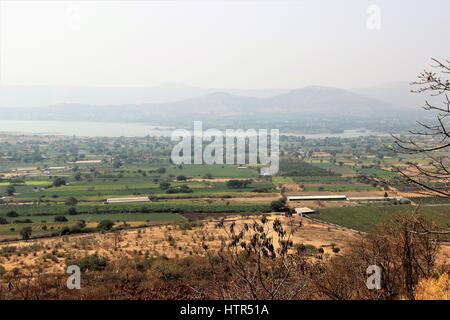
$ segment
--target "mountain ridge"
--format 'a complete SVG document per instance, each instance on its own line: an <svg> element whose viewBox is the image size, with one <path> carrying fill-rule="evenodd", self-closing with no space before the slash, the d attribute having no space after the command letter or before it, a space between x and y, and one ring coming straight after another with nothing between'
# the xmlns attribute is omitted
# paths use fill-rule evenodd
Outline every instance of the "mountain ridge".
<svg viewBox="0 0 450 320"><path fill-rule="evenodd" d="M181 117L248 117L257 114L268 115L272 114L281 117L289 118L290 113L300 115L304 114L328 116L348 116L369 117L393 114L399 114L402 110L386 102L354 93L347 90L333 87L317 86L307 86L269 97L257 97L238 95L222 91L216 91L197 97L172 102L131 104L112 104L102 105L71 103L66 103L34 108L2 108L2 119L13 119L17 120L28 119L78 120L113 121L144 121L161 118L166 119Z"/></svg>

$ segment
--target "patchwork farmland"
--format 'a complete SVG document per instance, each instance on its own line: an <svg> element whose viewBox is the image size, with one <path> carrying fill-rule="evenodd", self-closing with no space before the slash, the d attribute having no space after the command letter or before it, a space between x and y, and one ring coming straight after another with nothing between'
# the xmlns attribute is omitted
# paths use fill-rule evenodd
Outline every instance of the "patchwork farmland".
<svg viewBox="0 0 450 320"><path fill-rule="evenodd" d="M302 252L310 263L330 261L351 253L353 248L366 234L374 232L400 215L414 215L419 213L438 227L445 229L450 227L450 202L446 199L423 194L420 190L405 184L393 168L405 158L384 152L385 138L364 137L331 141L298 139L293 137L282 137L280 147L282 152L279 171L275 176L261 176L259 166L231 165L173 165L167 156L172 146L171 141L163 137L129 138L20 137L15 143L0 143L0 271L5 274L20 275L20 270L44 270L48 273L61 273L68 264L76 261L81 265L94 263L114 266L128 259L150 266L153 273L176 268L171 263L183 263L184 259L206 259L205 248L218 251L227 239L227 234L217 230L219 223L233 224L236 229L263 221L287 223L294 244L289 253ZM447 237L439 237L443 245L437 260L445 264L450 262L450 247L446 245Z"/></svg>

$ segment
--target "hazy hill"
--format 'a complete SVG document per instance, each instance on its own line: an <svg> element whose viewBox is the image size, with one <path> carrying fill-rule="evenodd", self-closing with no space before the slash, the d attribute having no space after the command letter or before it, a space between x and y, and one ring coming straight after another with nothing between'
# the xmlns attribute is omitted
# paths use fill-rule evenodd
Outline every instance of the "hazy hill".
<svg viewBox="0 0 450 320"><path fill-rule="evenodd" d="M399 107L379 99L342 89L330 87L310 86L267 97L261 97L238 95L227 92L215 92L200 96L171 102L148 103L138 104L105 104L99 105L93 104L71 103L56 104L51 106L20 108L0 108L0 120L42 120L75 121L130 122L142 122L163 125L169 125L190 126L194 120L202 120L215 127L242 127L253 126L279 128L294 130L301 129L307 131L338 131L351 128L367 128L375 130L385 130L391 132L405 129L417 120L420 108L412 108L405 112L405 108Z"/></svg>
<svg viewBox="0 0 450 320"><path fill-rule="evenodd" d="M136 104L119 104L103 105L81 104L60 104L52 106L29 108L2 108L2 119L35 119L58 120L87 120L110 121L149 121L162 118L168 119L183 116L193 117L198 116L207 117L230 116L245 116L261 114L275 114L289 118L291 114L318 114L330 116L375 116L398 114L402 110L381 100L374 99L345 90L331 87L311 86L266 98L233 95L225 92L217 92L198 97L172 102Z"/></svg>
<svg viewBox="0 0 450 320"><path fill-rule="evenodd" d="M379 114L380 111L386 112L394 112L398 111L396 107L377 99L370 98L341 89L331 87L313 86L303 88L294 90L288 93L280 95L267 99L266 106L274 108L280 111L289 112L293 112L327 114L327 115L334 114L338 115L343 113L351 115L366 115Z"/></svg>
<svg viewBox="0 0 450 320"><path fill-rule="evenodd" d="M424 105L425 95L411 92L412 89L417 89L417 87L413 86L406 82L394 82L377 86L361 88L352 89L351 91L355 93L363 95L368 97L385 101L395 106L402 108L418 108ZM435 98L431 98L432 100L436 100Z"/></svg>
<svg viewBox="0 0 450 320"><path fill-rule="evenodd" d="M182 84L163 84L163 85L151 87L89 87L67 86L27 86L5 85L0 86L0 108L30 107L41 107L62 104L111 105L157 103L173 102L190 99L207 95L216 92L224 92L244 96L267 97L289 91L285 89L243 89L203 88Z"/></svg>

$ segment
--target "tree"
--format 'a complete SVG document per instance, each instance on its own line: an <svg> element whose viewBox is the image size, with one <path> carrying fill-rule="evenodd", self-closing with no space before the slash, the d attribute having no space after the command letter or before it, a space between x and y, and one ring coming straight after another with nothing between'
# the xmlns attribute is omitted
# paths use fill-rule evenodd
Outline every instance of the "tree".
<svg viewBox="0 0 450 320"><path fill-rule="evenodd" d="M76 265L80 267L81 271L93 270L96 271L103 271L106 267L107 263L106 259L96 254L92 255L90 255L79 259L73 260L69 260L67 261L67 265Z"/></svg>
<svg viewBox="0 0 450 320"><path fill-rule="evenodd" d="M8 186L6 189L6 194L9 196L13 196L16 191L15 187L13 186Z"/></svg>
<svg viewBox="0 0 450 320"><path fill-rule="evenodd" d="M69 227L68 226L64 226L60 231L60 234L61 236L65 235L69 235L71 232Z"/></svg>
<svg viewBox="0 0 450 320"><path fill-rule="evenodd" d="M166 190L172 185L169 182L165 181L161 181L159 185L160 185L160 189L162 190Z"/></svg>
<svg viewBox="0 0 450 320"><path fill-rule="evenodd" d="M422 216L414 212L405 214L396 215L393 219L373 232L362 237L359 242L354 245L348 254L317 265L313 273L318 290L328 298L341 300L346 299L396 299L403 298L414 299L414 293L420 280L431 277L435 274L437 268L436 261L439 245L436 236L427 232L427 230L435 227ZM381 269L381 290L368 290L365 285L367 280L366 269L373 264Z"/></svg>
<svg viewBox="0 0 450 320"><path fill-rule="evenodd" d="M187 180L186 176L182 175L180 175L176 177L176 180L179 181L186 181Z"/></svg>
<svg viewBox="0 0 450 320"><path fill-rule="evenodd" d="M418 80L411 84L418 88L412 91L412 92L430 95L426 99L424 109L432 113L434 119L434 123L426 123L418 122L420 130L410 130L410 135L406 137L398 136L393 136L395 140L396 151L400 153L411 154L420 154L426 156L429 161L429 165L424 166L419 163L407 162L407 168L397 168L396 170L408 182L420 187L423 192L434 195L444 197L450 197L450 173L449 164L450 158L447 152L450 148L450 60L442 62L436 59L432 59L436 65L432 65L432 70L426 70L419 74Z"/></svg>
<svg viewBox="0 0 450 320"><path fill-rule="evenodd" d="M168 188L166 191L166 193L170 194L179 193L191 193L194 191L186 185L181 185L183 186Z"/></svg>
<svg viewBox="0 0 450 320"><path fill-rule="evenodd" d="M71 206L75 206L78 202L78 200L74 197L72 196L68 198L65 203L67 204L65 205Z"/></svg>
<svg viewBox="0 0 450 320"><path fill-rule="evenodd" d="M82 229L86 227L86 222L85 220L81 220L79 221L78 221L75 227Z"/></svg>
<svg viewBox="0 0 450 320"><path fill-rule="evenodd" d="M71 215L77 215L78 213L76 208L72 206L72 208L71 206L68 210L68 214Z"/></svg>
<svg viewBox="0 0 450 320"><path fill-rule="evenodd" d="M9 217L17 217L20 215L15 211L10 211L6 213L6 216Z"/></svg>
<svg viewBox="0 0 450 320"><path fill-rule="evenodd" d="M69 220L64 216L55 216L54 219L55 222L66 222Z"/></svg>
<svg viewBox="0 0 450 320"><path fill-rule="evenodd" d="M113 228L114 224L115 223L110 220L103 220L99 222L97 226L97 229L102 230L106 230L104 231L111 230Z"/></svg>
<svg viewBox="0 0 450 320"><path fill-rule="evenodd" d="M249 180L237 180L234 179L227 181L227 187L232 188L238 189L239 188L244 188L248 186L248 185L252 183L252 180L248 179Z"/></svg>
<svg viewBox="0 0 450 320"><path fill-rule="evenodd" d="M25 227L21 229L20 234L23 240L28 241L30 238L32 234L32 229L29 225L28 227Z"/></svg>
<svg viewBox="0 0 450 320"><path fill-rule="evenodd" d="M306 270L308 262L300 252L288 252L294 248L292 237L292 231L300 226L295 224L291 218L288 222L288 226L284 226L279 219L268 220L267 216L262 216L259 220L255 220L251 223L239 227L234 221L228 224L222 219L217 226L224 234L224 239L218 252L209 248L208 243L204 240L202 245L210 262L211 270L218 295L221 299L296 299L306 297L308 285Z"/></svg>
<svg viewBox="0 0 450 320"><path fill-rule="evenodd" d="M61 177L57 178L53 181L53 185L54 187L58 187L64 185L66 185L66 180L63 178L59 178Z"/></svg>
<svg viewBox="0 0 450 320"><path fill-rule="evenodd" d="M286 200L285 198L281 198L277 200L271 202L271 210L274 211L281 211L286 205Z"/></svg>
<svg viewBox="0 0 450 320"><path fill-rule="evenodd" d="M166 173L166 168L165 167L162 167L158 168L156 172L160 174L162 174Z"/></svg>
<svg viewBox="0 0 450 320"><path fill-rule="evenodd" d="M113 163L113 168L117 169L121 167L122 166L122 162L118 160L115 160Z"/></svg>
<svg viewBox="0 0 450 320"><path fill-rule="evenodd" d="M0 225L4 224L8 224L8 220L4 217L0 217Z"/></svg>

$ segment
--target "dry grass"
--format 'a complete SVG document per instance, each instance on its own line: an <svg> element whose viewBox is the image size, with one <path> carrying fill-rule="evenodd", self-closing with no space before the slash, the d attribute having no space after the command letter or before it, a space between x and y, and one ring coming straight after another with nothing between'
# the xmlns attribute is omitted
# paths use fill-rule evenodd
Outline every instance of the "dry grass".
<svg viewBox="0 0 450 320"><path fill-rule="evenodd" d="M415 298L419 300L450 300L450 279L448 274L444 273L439 278L435 279L425 279L420 281L416 290Z"/></svg>
<svg viewBox="0 0 450 320"><path fill-rule="evenodd" d="M131 230L125 230L101 234L72 235L56 238L35 240L27 242L22 241L11 244L0 244L0 250L10 247L15 247L15 253L0 255L0 265L9 271L15 268L41 269L45 272L63 272L67 258L79 258L87 255L98 254L111 260L117 260L126 256L131 257L144 255L153 256L165 255L170 258L184 257L204 254L202 247L202 241L206 242L211 249L219 248L221 241L225 235L222 231L216 228L217 220L211 219L196 223L197 225L174 225L155 226ZM331 227L295 217L292 218L293 240L295 244L311 245L317 248L323 247L326 258L337 254L332 252L332 247L340 247L339 254L345 254L351 246L352 242L358 238L358 234L342 228ZM225 223L235 222L237 228L245 223L251 223L260 216L234 216L226 218ZM285 216L269 216L269 221L278 217L287 225Z"/></svg>

